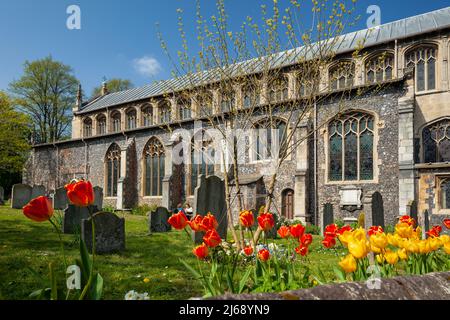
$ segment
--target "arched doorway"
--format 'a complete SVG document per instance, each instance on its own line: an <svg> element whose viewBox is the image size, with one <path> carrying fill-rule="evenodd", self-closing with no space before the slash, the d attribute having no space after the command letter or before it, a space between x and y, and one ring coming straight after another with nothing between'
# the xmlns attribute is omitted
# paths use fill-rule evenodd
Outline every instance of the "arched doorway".
<svg viewBox="0 0 450 320"><path fill-rule="evenodd" d="M294 219L294 191L291 189L287 189L282 192L282 216L286 218L287 219Z"/></svg>

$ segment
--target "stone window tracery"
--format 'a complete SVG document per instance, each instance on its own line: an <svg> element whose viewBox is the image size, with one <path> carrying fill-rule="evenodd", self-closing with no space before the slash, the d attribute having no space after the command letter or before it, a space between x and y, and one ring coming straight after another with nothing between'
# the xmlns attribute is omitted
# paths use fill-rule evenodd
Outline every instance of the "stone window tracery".
<svg viewBox="0 0 450 320"><path fill-rule="evenodd" d="M416 89L418 92L432 90L436 89L436 70L437 50L435 46L423 46L414 49L406 53L405 59L406 67L415 67L415 75Z"/></svg>
<svg viewBox="0 0 450 320"><path fill-rule="evenodd" d="M445 162L450 161L450 119L446 119L432 124L424 129L422 135L423 153L424 163L434 163Z"/></svg>
<svg viewBox="0 0 450 320"><path fill-rule="evenodd" d="M163 146L161 142L156 138L151 138L144 149L144 167L145 171L144 176L144 196L162 196L162 184L165 172L165 151Z"/></svg>
<svg viewBox="0 0 450 320"><path fill-rule="evenodd" d="M349 61L345 61L337 64L337 65L330 69L329 73L329 77L330 85L331 90L338 90L347 89L352 87L354 83L355 67L354 63Z"/></svg>
<svg viewBox="0 0 450 320"><path fill-rule="evenodd" d="M366 82L370 84L373 83L377 83L393 79L394 61L394 56L391 54L382 54L369 60L366 64Z"/></svg>
<svg viewBox="0 0 450 320"><path fill-rule="evenodd" d="M190 178L189 195L193 195L198 183L198 176L201 175L210 176L208 175L213 175L215 171L214 167L215 161L215 151L214 147L213 140L206 132L202 131L195 135L191 142L191 151Z"/></svg>
<svg viewBox="0 0 450 320"><path fill-rule="evenodd" d="M117 144L113 144L109 149L107 153L105 158L106 168L106 175L105 173L106 181L106 197L117 197L117 191L118 181L120 177L121 150Z"/></svg>

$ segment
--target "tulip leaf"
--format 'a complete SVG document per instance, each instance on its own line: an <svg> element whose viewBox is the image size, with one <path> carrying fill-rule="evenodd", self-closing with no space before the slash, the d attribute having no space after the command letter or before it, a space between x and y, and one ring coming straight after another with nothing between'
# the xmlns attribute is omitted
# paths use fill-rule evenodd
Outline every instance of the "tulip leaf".
<svg viewBox="0 0 450 320"><path fill-rule="evenodd" d="M202 275L194 269L187 263L183 260L180 259L180 261L194 276L197 280L202 279Z"/></svg>
<svg viewBox="0 0 450 320"><path fill-rule="evenodd" d="M239 283L238 294L241 294L243 291L245 287L249 277L250 277L252 270L253 269L249 268L242 277Z"/></svg>
<svg viewBox="0 0 450 320"><path fill-rule="evenodd" d="M53 263L49 263L49 271L51 286L51 300L58 300L58 295L57 284L56 275L54 271Z"/></svg>
<svg viewBox="0 0 450 320"><path fill-rule="evenodd" d="M82 238L80 241L80 252L82 265L85 272L90 275L92 271L92 261L89 255L86 245L85 241Z"/></svg>
<svg viewBox="0 0 450 320"><path fill-rule="evenodd" d="M100 300L102 296L103 292L103 280L102 276L98 273L97 273L94 278L93 282L92 283L91 292L92 300Z"/></svg>
<svg viewBox="0 0 450 320"><path fill-rule="evenodd" d="M333 269L336 275L340 281L345 281L346 279L343 271L337 268L338 267L333 267Z"/></svg>

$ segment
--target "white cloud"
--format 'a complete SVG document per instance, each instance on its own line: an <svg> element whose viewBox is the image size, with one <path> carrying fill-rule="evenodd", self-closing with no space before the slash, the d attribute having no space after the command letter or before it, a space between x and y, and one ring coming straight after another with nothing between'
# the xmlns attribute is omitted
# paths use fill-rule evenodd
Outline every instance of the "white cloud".
<svg viewBox="0 0 450 320"><path fill-rule="evenodd" d="M162 69L160 63L154 58L150 56L146 56L133 60L133 65L136 71L140 73L141 75L151 77L157 75L161 70Z"/></svg>

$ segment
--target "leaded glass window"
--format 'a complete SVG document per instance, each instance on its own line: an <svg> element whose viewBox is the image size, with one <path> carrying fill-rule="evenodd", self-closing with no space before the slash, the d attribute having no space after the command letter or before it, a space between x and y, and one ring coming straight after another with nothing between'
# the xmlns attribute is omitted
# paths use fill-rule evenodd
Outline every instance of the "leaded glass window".
<svg viewBox="0 0 450 320"><path fill-rule="evenodd" d="M440 195L440 200L439 198L440 204L440 208L443 209L450 209L450 178L447 177L440 180L440 191L439 189Z"/></svg>
<svg viewBox="0 0 450 320"><path fill-rule="evenodd" d="M180 100L179 102L178 100L179 116L180 120L186 120L191 118L192 117L191 106L190 102L185 100Z"/></svg>
<svg viewBox="0 0 450 320"><path fill-rule="evenodd" d="M112 120L112 132L117 132L121 131L121 116L120 112L116 112L114 113L113 113L111 118Z"/></svg>
<svg viewBox="0 0 450 320"><path fill-rule="evenodd" d="M255 160L262 160L271 159L273 154L278 154L280 156L286 153L287 131L287 127L285 122L281 120L277 119L273 119L272 121L268 120L261 121L255 125L255 140L256 156Z"/></svg>
<svg viewBox="0 0 450 320"><path fill-rule="evenodd" d="M88 118L84 120L83 125L83 136L86 137L91 137L92 135L92 120L89 118Z"/></svg>
<svg viewBox="0 0 450 320"><path fill-rule="evenodd" d="M364 113L354 112L343 116L331 122L328 127L329 141L329 181L335 181L373 180L374 176L374 120L372 116Z"/></svg>
<svg viewBox="0 0 450 320"><path fill-rule="evenodd" d="M383 54L370 60L366 64L366 83L376 83L391 80L393 76L394 62L394 56L391 54Z"/></svg>
<svg viewBox="0 0 450 320"><path fill-rule="evenodd" d="M272 104L273 103L284 101L288 99L288 89L289 85L287 77L283 76L281 77L276 79L269 84L269 100Z"/></svg>
<svg viewBox="0 0 450 320"><path fill-rule="evenodd" d="M119 147L117 144L113 144L109 149L107 153L105 158L106 168L106 197L117 197L117 189L118 181L120 177L120 168L121 152Z"/></svg>
<svg viewBox="0 0 450 320"><path fill-rule="evenodd" d="M436 89L436 69L437 49L431 45L427 47L420 47L411 51L407 52L405 59L406 67L415 67L416 89L418 92L423 91L432 90Z"/></svg>
<svg viewBox="0 0 450 320"><path fill-rule="evenodd" d="M257 106L260 102L260 98L258 90L249 85L248 85L243 88L242 93L243 101L243 107L248 109L249 108L253 108Z"/></svg>
<svg viewBox="0 0 450 320"><path fill-rule="evenodd" d="M171 107L169 103L167 102L163 102L159 107L160 123L169 123L171 120Z"/></svg>
<svg viewBox="0 0 450 320"><path fill-rule="evenodd" d="M127 129L130 130L135 129L137 125L137 114L135 109L132 109L126 112L126 117Z"/></svg>
<svg viewBox="0 0 450 320"><path fill-rule="evenodd" d="M221 101L221 111L224 112L229 112L233 110L233 107L235 103L235 96L234 92L226 92L222 94Z"/></svg>
<svg viewBox="0 0 450 320"><path fill-rule="evenodd" d="M153 125L153 111L152 107L148 105L149 106L145 106L142 110L142 124L145 128L146 127Z"/></svg>
<svg viewBox="0 0 450 320"><path fill-rule="evenodd" d="M353 86L354 80L355 68L354 63L345 61L346 62L341 62L334 67L330 69L329 74L330 88L333 90L339 90L351 88Z"/></svg>
<svg viewBox="0 0 450 320"><path fill-rule="evenodd" d="M450 161L450 120L447 119L433 124L427 127L423 131L423 141L424 163L432 163L445 162Z"/></svg>
<svg viewBox="0 0 450 320"><path fill-rule="evenodd" d="M198 182L198 176L202 174L206 176L213 175L215 171L214 167L215 161L215 151L212 138L207 135L204 131L199 131L201 132L197 133L191 142L191 156L190 173L190 177L189 194L193 195Z"/></svg>
<svg viewBox="0 0 450 320"><path fill-rule="evenodd" d="M144 177L145 175L144 186L144 196L162 196L162 184L165 172L165 154L163 146L159 140L155 138L151 138L144 149L144 166L145 170Z"/></svg>
<svg viewBox="0 0 450 320"><path fill-rule="evenodd" d="M97 134L100 135L106 134L106 117L103 115L102 115L97 118Z"/></svg>
<svg viewBox="0 0 450 320"><path fill-rule="evenodd" d="M206 92L197 96L198 110L200 116L202 117L206 117L212 115L213 111L213 97L211 93L210 92Z"/></svg>

